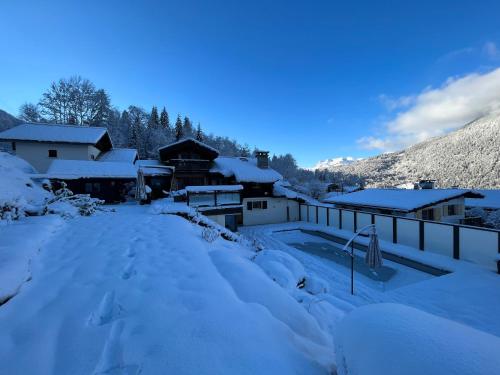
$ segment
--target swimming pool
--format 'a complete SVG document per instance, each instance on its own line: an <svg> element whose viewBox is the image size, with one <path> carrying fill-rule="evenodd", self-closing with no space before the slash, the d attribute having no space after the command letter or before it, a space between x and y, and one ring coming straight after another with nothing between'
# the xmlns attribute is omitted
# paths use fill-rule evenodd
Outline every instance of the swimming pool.
<svg viewBox="0 0 500 375"><path fill-rule="evenodd" d="M355 246L354 269L356 274L361 275L360 280L370 286L378 286L383 285L383 290L394 289L406 285L440 276L448 272L430 266L391 254L383 252L383 266L375 270L369 268L364 261L366 246L357 243ZM351 261L350 255L341 249L347 240L321 232L306 230L288 230L284 231L277 231L272 234L274 238L292 247L305 253L319 257L333 264L335 269L340 271L346 274L350 273Z"/></svg>

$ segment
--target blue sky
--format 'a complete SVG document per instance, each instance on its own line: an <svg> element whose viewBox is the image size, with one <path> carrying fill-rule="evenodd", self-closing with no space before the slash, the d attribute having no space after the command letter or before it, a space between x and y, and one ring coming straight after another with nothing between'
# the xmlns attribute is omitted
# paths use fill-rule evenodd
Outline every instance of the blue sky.
<svg viewBox="0 0 500 375"><path fill-rule="evenodd" d="M358 1L346 2L324 1L181 1L24 1L0 1L0 47L0 108L15 114L22 103L28 101L36 102L51 81L77 74L89 79L110 93L114 104L122 109L133 103L149 110L152 105L166 106L172 117L186 113L206 130L278 153L292 152L301 166L310 166L322 159L341 156L364 157L397 148L453 129L455 123L467 120L497 104L493 94L466 110L465 114L454 111L445 123L434 124L435 118L415 117L415 114L428 113L429 106L442 105L451 91L458 99L464 91L480 90L498 77L490 76L500 64L500 1ZM419 128L422 121L428 125L425 131Z"/></svg>

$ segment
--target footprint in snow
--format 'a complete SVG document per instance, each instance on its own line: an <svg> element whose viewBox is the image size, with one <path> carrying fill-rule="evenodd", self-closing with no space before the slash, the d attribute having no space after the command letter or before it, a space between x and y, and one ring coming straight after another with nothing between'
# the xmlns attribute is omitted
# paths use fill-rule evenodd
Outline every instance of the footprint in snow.
<svg viewBox="0 0 500 375"><path fill-rule="evenodd" d="M124 359L121 338L123 331L125 325L123 321L115 321L112 326L108 337L106 341L99 361L94 372L94 375L136 375L140 374L141 370L140 366L134 365L127 365Z"/></svg>
<svg viewBox="0 0 500 375"><path fill-rule="evenodd" d="M134 273L135 275L134 264L132 260L125 266L125 267L122 273L122 279L126 280L130 278Z"/></svg>
<svg viewBox="0 0 500 375"><path fill-rule="evenodd" d="M106 324L110 322L115 317L120 315L122 308L115 300L115 295L114 291L106 293L103 297L99 305L97 310L92 313L89 319L89 323L92 325L98 326Z"/></svg>

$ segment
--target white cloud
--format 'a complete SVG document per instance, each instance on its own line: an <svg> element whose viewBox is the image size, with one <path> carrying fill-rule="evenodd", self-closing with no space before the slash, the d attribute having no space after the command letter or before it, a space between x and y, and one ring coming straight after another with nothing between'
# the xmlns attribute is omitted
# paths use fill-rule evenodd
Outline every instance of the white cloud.
<svg viewBox="0 0 500 375"><path fill-rule="evenodd" d="M450 78L439 88L426 88L420 94L394 99L397 104L399 100L406 103L407 98L412 97L411 105L404 110L398 112L393 119L384 124L382 137L367 136L357 140L361 147L367 149L376 149L384 151L394 151L427 139L431 137L438 136L454 130L475 119L494 110L500 109L500 67L490 72L482 74L476 73L470 74L460 78Z"/></svg>

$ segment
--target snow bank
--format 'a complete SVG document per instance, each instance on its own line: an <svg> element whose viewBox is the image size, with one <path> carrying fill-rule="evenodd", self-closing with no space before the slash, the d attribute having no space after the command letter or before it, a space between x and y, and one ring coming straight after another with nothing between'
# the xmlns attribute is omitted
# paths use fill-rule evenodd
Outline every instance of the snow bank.
<svg viewBox="0 0 500 375"><path fill-rule="evenodd" d="M260 168L257 166L257 162L255 158L238 157L218 157L213 161L213 166L210 170L211 173L219 173L226 177L234 176L235 180L238 182L273 183L284 178L277 172L270 168Z"/></svg>
<svg viewBox="0 0 500 375"><path fill-rule="evenodd" d="M43 204L45 200L51 197L51 194L33 182L29 175L34 172L33 167L22 159L4 152L0 152L0 174L1 178L0 189L0 207L7 205L19 207L23 211L31 206L38 206Z"/></svg>
<svg viewBox="0 0 500 375"><path fill-rule="evenodd" d="M446 374L475 375L500 374L500 339L496 337L446 319L403 305L386 303L365 306L353 311L339 324L336 342L337 367L339 375L397 375Z"/></svg>
<svg viewBox="0 0 500 375"><path fill-rule="evenodd" d="M282 251L276 250L263 250L256 256L254 260L265 272L270 278L284 288L290 290L296 289L299 284L303 282L306 277L306 274L304 268L300 262L290 255Z"/></svg>

